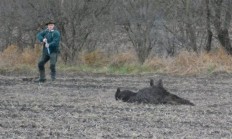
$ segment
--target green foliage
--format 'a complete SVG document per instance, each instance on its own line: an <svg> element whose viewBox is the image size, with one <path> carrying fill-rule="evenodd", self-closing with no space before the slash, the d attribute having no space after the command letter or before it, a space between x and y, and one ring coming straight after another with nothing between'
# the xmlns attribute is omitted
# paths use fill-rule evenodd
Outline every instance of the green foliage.
<svg viewBox="0 0 232 139"><path fill-rule="evenodd" d="M108 68L108 72L114 74L133 74L146 73L154 71L150 68L146 66L140 65L124 65L119 67L109 66Z"/></svg>

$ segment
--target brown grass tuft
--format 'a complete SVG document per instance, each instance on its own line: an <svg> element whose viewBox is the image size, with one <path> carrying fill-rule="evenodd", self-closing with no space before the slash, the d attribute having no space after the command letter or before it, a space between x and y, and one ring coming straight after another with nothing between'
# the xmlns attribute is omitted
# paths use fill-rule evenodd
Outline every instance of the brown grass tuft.
<svg viewBox="0 0 232 139"><path fill-rule="evenodd" d="M182 52L174 58L174 61L170 62L167 64L166 65L165 71L167 71L169 73L180 74L184 75L187 74L191 74L196 73L200 71L202 66L200 62L200 60L197 54L188 52L186 51L184 51Z"/></svg>
<svg viewBox="0 0 232 139"><path fill-rule="evenodd" d="M151 59L146 61L145 64L146 65L154 69L155 70L160 70L164 73L174 74L183 75L190 75L202 73L221 72L226 72L231 73L232 71L232 56L228 55L224 50L220 48L220 49L213 51L209 53L204 53L204 52L199 54L187 52L188 51L183 51L178 55L176 57L172 57L164 59L165 58L159 58L155 57Z"/></svg>
<svg viewBox="0 0 232 139"><path fill-rule="evenodd" d="M165 61L164 63L165 60L161 58L155 57L152 58L145 61L144 65L149 67L155 70L159 70L164 68L165 66Z"/></svg>
<svg viewBox="0 0 232 139"><path fill-rule="evenodd" d="M13 45L9 46L0 54L0 56L1 61L0 65L5 66L11 66L17 64L19 60L18 61L20 54L19 55L18 50L17 46Z"/></svg>
<svg viewBox="0 0 232 139"><path fill-rule="evenodd" d="M37 45L36 45L34 49L28 48L26 48L23 52L21 56L21 62L25 64L31 65L35 65L36 61L37 62L39 57L41 53L41 46Z"/></svg>
<svg viewBox="0 0 232 139"><path fill-rule="evenodd" d="M19 52L18 49L18 47L14 45L12 45L8 47L1 53L0 54L0 59L1 59L0 63L0 67L9 68L22 67L22 65L34 66L37 62L38 59L41 52L41 46L37 46L37 44L34 49L25 48L23 52Z"/></svg>
<svg viewBox="0 0 232 139"><path fill-rule="evenodd" d="M206 53L203 52L199 54L189 52L185 51L180 52L176 57L162 58L158 57L154 57L145 61L143 65L139 64L138 59L135 53L130 51L122 53L117 54L109 57L105 54L99 50L94 51L89 53L85 52L81 53L79 59L81 64L89 66L89 68L93 68L98 67L104 71L110 70L117 71L116 69L120 69L127 72L133 71L137 71L142 72L147 69L152 72L152 71L162 73L174 74L183 75L192 75L206 73L219 72L223 72L232 73L232 56L227 54L222 48ZM36 45L34 49L24 49L24 51L20 53L15 45L10 46L1 53L0 54L0 69L5 69L9 70L14 69L23 69L30 67L36 68L35 67L38 59L41 52L42 46Z"/></svg>
<svg viewBox="0 0 232 139"><path fill-rule="evenodd" d="M86 65L93 66L103 66L107 64L108 62L108 58L106 58L105 54L99 50L96 50L89 53L85 53L87 52L82 53L80 56L81 63Z"/></svg>
<svg viewBox="0 0 232 139"><path fill-rule="evenodd" d="M138 62L137 56L132 52L125 52L123 53L117 54L113 56L111 62L110 61L110 66L117 67L128 65L133 64L137 64Z"/></svg>

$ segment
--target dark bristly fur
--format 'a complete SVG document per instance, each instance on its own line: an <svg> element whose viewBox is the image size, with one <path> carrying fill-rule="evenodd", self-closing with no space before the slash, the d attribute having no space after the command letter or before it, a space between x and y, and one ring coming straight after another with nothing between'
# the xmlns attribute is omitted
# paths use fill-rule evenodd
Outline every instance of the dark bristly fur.
<svg viewBox="0 0 232 139"><path fill-rule="evenodd" d="M162 80L160 79L154 86L154 82L152 78L150 81L150 87L147 87L140 90L136 93L133 92L129 90L120 91L119 87L115 95L116 100L120 99L126 102L135 103L133 102L142 103L158 104L162 104L181 105L190 105L194 106L195 105L188 100L181 98L176 95L169 93L163 86Z"/></svg>
<svg viewBox="0 0 232 139"><path fill-rule="evenodd" d="M128 102L130 98L136 95L137 94L129 90L126 90L120 91L120 88L117 88L117 92L115 94L115 99L118 100L122 100L124 102Z"/></svg>

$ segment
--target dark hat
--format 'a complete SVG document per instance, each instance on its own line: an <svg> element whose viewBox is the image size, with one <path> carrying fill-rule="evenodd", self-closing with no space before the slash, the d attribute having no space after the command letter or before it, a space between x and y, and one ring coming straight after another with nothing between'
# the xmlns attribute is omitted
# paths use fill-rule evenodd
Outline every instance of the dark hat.
<svg viewBox="0 0 232 139"><path fill-rule="evenodd" d="M50 21L46 23L46 25L51 24L55 24L54 20L50 20Z"/></svg>

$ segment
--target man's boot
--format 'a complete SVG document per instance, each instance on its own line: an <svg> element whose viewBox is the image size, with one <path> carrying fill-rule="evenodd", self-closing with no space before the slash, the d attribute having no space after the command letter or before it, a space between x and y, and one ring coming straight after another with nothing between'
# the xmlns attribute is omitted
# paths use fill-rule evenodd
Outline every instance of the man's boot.
<svg viewBox="0 0 232 139"><path fill-rule="evenodd" d="M40 77L36 80L34 81L37 83L44 83L46 80L45 75L45 71L44 70L40 70L39 73L40 73Z"/></svg>
<svg viewBox="0 0 232 139"><path fill-rule="evenodd" d="M51 75L51 80L54 81L55 81L56 77L56 73L54 72L52 72Z"/></svg>
<svg viewBox="0 0 232 139"><path fill-rule="evenodd" d="M51 74L51 79L53 82L56 78L56 72L55 65L51 64L50 66Z"/></svg>

